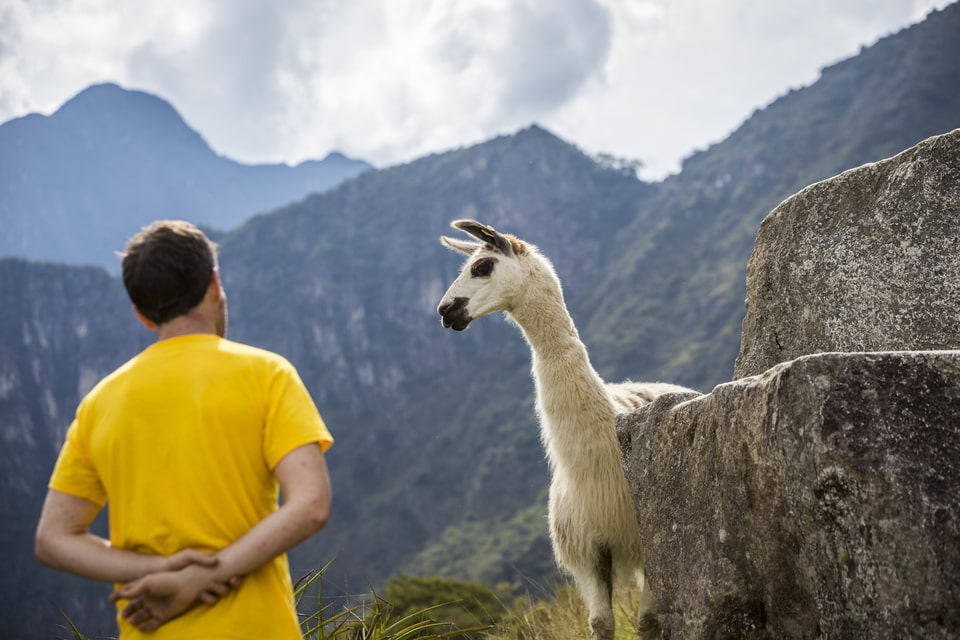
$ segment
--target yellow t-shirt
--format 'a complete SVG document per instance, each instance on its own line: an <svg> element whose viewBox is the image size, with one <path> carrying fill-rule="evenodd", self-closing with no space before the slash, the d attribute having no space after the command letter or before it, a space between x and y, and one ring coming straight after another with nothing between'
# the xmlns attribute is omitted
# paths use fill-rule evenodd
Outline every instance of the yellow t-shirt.
<svg viewBox="0 0 960 640"><path fill-rule="evenodd" d="M271 471L286 454L305 443L318 442L325 452L333 441L294 367L281 356L204 333L158 341L105 378L84 398L69 429L49 485L53 489L103 505L109 500L110 539L114 546L144 553L167 555L186 548L217 551L233 542L278 507L278 486ZM282 555L246 576L241 586L212 607L201 605L148 635L140 633L118 616L122 639L297 639L301 638L286 555Z"/></svg>

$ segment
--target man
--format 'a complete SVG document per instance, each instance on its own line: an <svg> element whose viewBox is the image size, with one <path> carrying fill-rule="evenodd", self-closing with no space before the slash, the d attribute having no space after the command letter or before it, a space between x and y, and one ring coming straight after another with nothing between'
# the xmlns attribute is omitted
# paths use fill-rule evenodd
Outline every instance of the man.
<svg viewBox="0 0 960 640"><path fill-rule="evenodd" d="M142 229L128 244L122 262L123 280L137 318L157 335L157 341L100 382L81 402L54 470L36 534L36 555L44 564L91 579L119 583L111 597L117 604L121 639L150 638L300 639L300 632L285 552L323 528L328 518L331 496L324 454L333 441L295 369L281 356L226 340L227 304L218 273L216 248L199 229L186 222L162 221ZM91 521L109 500L110 541L89 534ZM284 502L278 507L278 487Z"/></svg>

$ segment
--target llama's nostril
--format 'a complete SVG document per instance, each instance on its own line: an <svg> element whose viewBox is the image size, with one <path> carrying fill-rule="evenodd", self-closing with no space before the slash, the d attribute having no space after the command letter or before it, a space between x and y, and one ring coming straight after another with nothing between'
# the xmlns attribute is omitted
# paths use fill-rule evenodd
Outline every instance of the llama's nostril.
<svg viewBox="0 0 960 640"><path fill-rule="evenodd" d="M463 311L467 302L467 298L457 297L450 301L442 303L438 308L438 313L442 316L446 316L453 313L457 313Z"/></svg>

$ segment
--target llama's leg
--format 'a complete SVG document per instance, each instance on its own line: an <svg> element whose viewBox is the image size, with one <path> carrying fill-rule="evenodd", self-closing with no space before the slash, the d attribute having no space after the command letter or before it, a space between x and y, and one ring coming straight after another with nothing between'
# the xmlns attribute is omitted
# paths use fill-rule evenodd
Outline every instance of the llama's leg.
<svg viewBox="0 0 960 640"><path fill-rule="evenodd" d="M612 640L615 628L614 616L612 606L613 577L612 572L612 555L608 546L604 545L598 548L594 567L582 568L573 572L579 590L589 610L589 624L593 640Z"/></svg>
<svg viewBox="0 0 960 640"><path fill-rule="evenodd" d="M638 635L641 640L659 640L662 636L662 630L657 613L656 608L655 599L649 585L645 581L642 569L637 576L637 583L641 589L637 620L638 628Z"/></svg>

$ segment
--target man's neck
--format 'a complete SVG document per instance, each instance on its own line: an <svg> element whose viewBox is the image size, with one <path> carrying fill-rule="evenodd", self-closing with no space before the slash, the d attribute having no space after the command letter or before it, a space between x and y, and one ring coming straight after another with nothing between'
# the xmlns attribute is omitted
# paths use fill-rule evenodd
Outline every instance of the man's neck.
<svg viewBox="0 0 960 640"><path fill-rule="evenodd" d="M164 340L186 335L199 334L208 334L217 335L216 326L215 322L210 321L205 318L197 317L190 313L175 318L164 324L157 327L156 332L158 342Z"/></svg>

